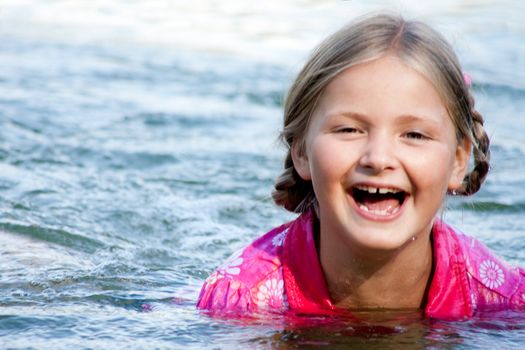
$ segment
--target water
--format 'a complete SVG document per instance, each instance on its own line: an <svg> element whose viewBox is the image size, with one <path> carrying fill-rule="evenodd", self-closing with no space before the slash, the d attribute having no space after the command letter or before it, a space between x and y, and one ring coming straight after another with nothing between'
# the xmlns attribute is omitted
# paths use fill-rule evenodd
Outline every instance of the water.
<svg viewBox="0 0 525 350"><path fill-rule="evenodd" d="M257 319L240 321L213 319L193 308L203 279L228 255L269 229L294 217L271 204L270 194L274 178L279 174L283 152L276 140L281 121L282 96L305 56L317 41L349 19L367 11L387 8L418 15L434 24L452 40L467 71L473 76L480 109L486 118L493 145L493 170L483 190L473 198L448 200L444 218L487 243L497 253L513 263L525 265L525 192L525 147L523 143L525 99L525 5L518 1L475 0L467 1L330 1L284 0L255 3L238 0L164 1L65 1L0 1L0 348L92 348L312 348L316 347L411 348L517 348L525 345L524 318L516 313L482 315L468 322L423 321L419 315L366 314L367 322L300 317Z"/></svg>

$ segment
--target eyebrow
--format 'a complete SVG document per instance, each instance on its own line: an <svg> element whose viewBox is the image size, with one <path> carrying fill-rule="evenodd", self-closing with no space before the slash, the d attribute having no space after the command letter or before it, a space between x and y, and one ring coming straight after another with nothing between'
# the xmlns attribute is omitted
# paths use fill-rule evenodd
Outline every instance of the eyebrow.
<svg viewBox="0 0 525 350"><path fill-rule="evenodd" d="M337 116L342 116L355 119L367 119L367 117L366 115L355 112L347 111L339 111L335 112L327 113L327 117L330 118L339 117Z"/></svg>
<svg viewBox="0 0 525 350"><path fill-rule="evenodd" d="M410 114L401 114L403 115L396 116L395 120L400 123L421 122L429 122L433 124L439 125L442 123L429 116L421 115L421 116ZM368 115L350 111L343 111L341 112L328 113L327 115L329 119L336 117L341 116L362 121L365 121L371 118Z"/></svg>
<svg viewBox="0 0 525 350"><path fill-rule="evenodd" d="M395 118L401 123L418 122L433 123L431 124L441 125L441 122L436 120L435 118L428 116L422 116L412 115L408 114L410 115L401 115Z"/></svg>

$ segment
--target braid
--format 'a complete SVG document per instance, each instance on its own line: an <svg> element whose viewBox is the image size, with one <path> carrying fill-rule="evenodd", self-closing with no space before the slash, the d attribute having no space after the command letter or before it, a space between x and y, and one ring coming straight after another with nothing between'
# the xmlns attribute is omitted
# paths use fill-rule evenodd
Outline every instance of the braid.
<svg viewBox="0 0 525 350"><path fill-rule="evenodd" d="M290 190L295 186L296 182L293 175L294 169L293 164L294 163L290 164L291 160L291 154L289 151L284 163L284 170L282 174L276 179L274 186L274 190L272 193L272 197L274 201L277 205L283 205L288 211L290 208L295 203L290 203L292 202Z"/></svg>
<svg viewBox="0 0 525 350"><path fill-rule="evenodd" d="M293 212L300 213L305 212L315 201L315 197L311 181L306 181L301 178L294 168L290 150L289 150L284 163L284 171L276 180L272 194L272 198L277 205L281 205L286 209Z"/></svg>
<svg viewBox="0 0 525 350"><path fill-rule="evenodd" d="M476 193L485 179L490 169L490 151L489 147L490 143L489 138L483 127L484 120L481 114L474 109L474 100L470 92L468 101L472 117L472 129L474 166L473 170L464 178L463 183L458 193L467 196Z"/></svg>

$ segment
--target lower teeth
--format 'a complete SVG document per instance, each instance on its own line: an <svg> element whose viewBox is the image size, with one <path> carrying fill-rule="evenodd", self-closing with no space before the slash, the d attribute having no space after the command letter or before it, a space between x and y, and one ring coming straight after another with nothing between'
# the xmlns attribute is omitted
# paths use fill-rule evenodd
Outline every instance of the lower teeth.
<svg viewBox="0 0 525 350"><path fill-rule="evenodd" d="M361 209L367 212L369 212L373 214L378 215L384 216L391 215L395 213L399 210L399 207L392 208L390 205L387 209L381 210L371 210L366 206L363 204L361 204L359 205L360 209Z"/></svg>

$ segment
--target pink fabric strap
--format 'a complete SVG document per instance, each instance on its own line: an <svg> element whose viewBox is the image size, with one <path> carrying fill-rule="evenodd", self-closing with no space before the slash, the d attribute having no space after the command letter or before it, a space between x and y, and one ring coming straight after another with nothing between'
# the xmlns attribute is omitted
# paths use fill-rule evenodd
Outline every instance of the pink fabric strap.
<svg viewBox="0 0 525 350"><path fill-rule="evenodd" d="M428 302L425 309L425 314L430 317L442 319L454 319L471 317L473 313L472 305L469 293L470 290L465 269L465 262L458 242L453 238L456 236L447 231L452 229L438 219L434 224L432 236L433 240L433 262L435 269L428 296Z"/></svg>
<svg viewBox="0 0 525 350"><path fill-rule="evenodd" d="M299 312L310 313L325 313L330 310L334 309L327 290L327 284L321 269L315 246L311 213L305 213L292 224L283 246L283 274L285 287L289 305L291 310Z"/></svg>

